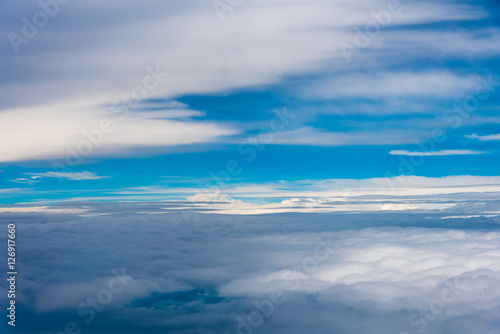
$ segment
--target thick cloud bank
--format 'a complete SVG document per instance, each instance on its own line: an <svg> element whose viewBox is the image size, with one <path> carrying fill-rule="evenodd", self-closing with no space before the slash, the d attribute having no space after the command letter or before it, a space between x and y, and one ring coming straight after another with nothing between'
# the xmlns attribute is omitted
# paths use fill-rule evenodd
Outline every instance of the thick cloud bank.
<svg viewBox="0 0 500 334"><path fill-rule="evenodd" d="M12 333L132 333L450 333L498 333L500 304L500 236L498 217L451 216L447 213L373 213L283 214L243 216L188 212L171 203L113 204L77 204L88 210L83 217L73 205L53 207L53 211L1 213L2 223L16 221L18 233L18 325ZM6 286L2 283L0 294L6 295ZM6 261L5 254L0 253L0 261Z"/></svg>

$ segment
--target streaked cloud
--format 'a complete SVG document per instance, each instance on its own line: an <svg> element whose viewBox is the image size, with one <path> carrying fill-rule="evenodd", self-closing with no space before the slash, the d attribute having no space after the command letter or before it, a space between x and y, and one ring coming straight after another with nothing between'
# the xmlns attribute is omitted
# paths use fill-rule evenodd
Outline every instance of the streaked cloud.
<svg viewBox="0 0 500 334"><path fill-rule="evenodd" d="M128 151L141 151L141 147L157 147L210 142L221 136L235 134L235 130L227 126L217 124L213 122L205 122L190 120L176 120L168 118L163 118L161 113L142 113L135 110L126 115L112 113L108 110L93 106L91 112L88 105L68 113L66 105L57 105L11 110L7 110L0 113L0 140L5 141L9 140L9 145L1 145L0 150L0 162L8 162L25 160L62 159L74 161L80 161L84 158L95 156L123 154Z"/></svg>
<svg viewBox="0 0 500 334"><path fill-rule="evenodd" d="M56 172L34 173L27 173L27 175L32 175L32 178L42 178L46 177L51 178L60 178L74 181L87 180L97 180L101 179L108 178L108 176L99 176L94 173L86 171L81 172Z"/></svg>
<svg viewBox="0 0 500 334"><path fill-rule="evenodd" d="M59 214L83 214L89 210L86 208L74 208L76 207L66 208L58 207L58 208L47 206L11 206L13 207L5 206L0 206L0 213L36 213Z"/></svg>
<svg viewBox="0 0 500 334"><path fill-rule="evenodd" d="M500 134L485 135L483 136L475 134L471 134L473 135L467 135L464 137L471 139L477 139L480 141L489 141L500 140Z"/></svg>
<svg viewBox="0 0 500 334"><path fill-rule="evenodd" d="M419 139L425 139L426 133L420 130L401 130L391 129L383 131L377 130L365 130L338 132L328 131L307 126L292 130L273 133L272 137L268 142L269 144L290 145L327 146L333 147L338 146L371 145L409 144L414 142ZM254 141L259 142L259 137L248 139L249 143Z"/></svg>
<svg viewBox="0 0 500 334"><path fill-rule="evenodd" d="M304 96L310 98L339 98L343 97L354 98L361 98L384 99L402 96L406 98L417 97L439 98L460 97L472 91L477 85L478 77L473 75L460 76L451 72L447 72L443 71L414 73L408 72L396 72L390 71L381 73L357 73L340 76L336 75L331 78L322 79L318 82L304 88Z"/></svg>
<svg viewBox="0 0 500 334"><path fill-rule="evenodd" d="M36 180L38 179L34 178L17 178L12 180L11 181L11 182L23 184L28 184L33 185L34 183L41 182Z"/></svg>
<svg viewBox="0 0 500 334"><path fill-rule="evenodd" d="M471 155L484 154L487 153L482 151L462 150L452 150L430 151L416 151L416 152L404 150L392 150L388 153L392 155L416 156L440 156L463 155Z"/></svg>
<svg viewBox="0 0 500 334"><path fill-rule="evenodd" d="M2 87L4 105L11 107L77 97L108 96L110 100L128 91L142 80L142 63L136 59L146 60L150 64L156 64L169 73L169 79L154 92L154 96L171 97L185 94L208 93L279 82L281 76L301 74L307 71L322 71L318 63L333 58L345 62L338 44L344 41L351 41L355 34L351 28L374 20L371 12L388 7L385 1L364 1L354 4L348 1L334 1L316 0L305 4L299 0L283 5L280 0L266 1L259 0L239 7L234 20L228 19L221 23L211 3L205 4L189 1L182 5L157 1L146 9L140 1L130 1L119 17L109 21L95 16L92 21L83 24L89 28L99 27L99 33L92 39L86 39L82 29L75 29L69 24L83 12L91 14L100 3L92 1L64 7L65 21L52 20L50 27L41 32L44 50L34 49L34 43L26 44L24 52L8 54L3 63L8 70L17 60L27 64L26 70L34 74L21 85L17 84L13 75L4 76ZM419 24L454 19L477 19L488 15L481 7L432 2L404 4L405 10L393 17L392 25ZM99 58L110 60L106 62L98 62L81 54L82 40L86 49L99 49ZM2 31L18 30L19 22L13 12L12 17L2 23ZM145 37L125 42L116 38L118 33ZM24 89L34 92L25 101L13 100ZM27 62L34 53L38 56L36 66ZM65 58L65 67L59 67L55 61L59 57ZM115 8L108 7L100 9L111 16ZM38 5L32 4L24 10L39 10ZM203 26L206 35L201 36L196 26ZM252 24L258 16L259 26ZM11 49L6 38L5 49ZM176 31L179 26L185 27L182 31ZM133 20L134 26L126 24ZM292 52L298 48L303 52ZM65 32L71 30L70 36Z"/></svg>

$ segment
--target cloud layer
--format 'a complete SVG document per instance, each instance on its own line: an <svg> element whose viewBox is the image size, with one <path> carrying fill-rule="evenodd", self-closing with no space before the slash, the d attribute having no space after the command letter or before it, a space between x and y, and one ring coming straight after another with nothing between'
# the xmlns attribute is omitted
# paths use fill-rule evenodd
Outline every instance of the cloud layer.
<svg viewBox="0 0 500 334"><path fill-rule="evenodd" d="M0 217L18 222L19 245L23 245L22 260L19 264L19 304L24 316L16 333L32 333L36 331L62 331L67 321L74 321L83 330L90 332L122 333L159 332L193 333L201 330L207 333L245 333L244 326L263 333L302 333L307 327L319 333L350 333L354 327L358 333L409 332L441 333L449 328L458 333L473 333L480 327L484 333L494 333L497 323L497 312L500 308L500 269L498 219L481 217L441 219L445 214L339 214L267 215L248 217L196 213L179 203L86 204L56 206L52 209L86 208L92 217L79 217L77 212L58 213L53 211L2 213ZM99 302L92 318L88 298ZM116 277L121 277L125 285L120 291ZM103 297L109 289L114 290L109 301Z"/></svg>

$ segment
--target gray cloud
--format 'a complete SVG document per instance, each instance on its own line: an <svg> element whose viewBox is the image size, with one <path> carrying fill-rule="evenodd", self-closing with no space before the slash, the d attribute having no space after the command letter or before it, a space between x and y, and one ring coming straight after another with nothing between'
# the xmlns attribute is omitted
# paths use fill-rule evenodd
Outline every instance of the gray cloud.
<svg viewBox="0 0 500 334"><path fill-rule="evenodd" d="M147 331L181 333L237 333L239 316L248 324L248 316L269 299L272 292L283 290L285 301L277 305L254 333L303 333L307 328L318 333L350 333L354 328L358 333L402 332L415 333L420 327L409 323L409 317L420 308L427 309L455 277L461 290L455 301L445 304L445 310L432 320L426 320L426 333L441 333L447 328L456 328L456 333L473 333L476 325L491 332L495 326L500 297L498 217L442 218L451 215L447 212L437 213L280 214L245 216L220 215L179 209L186 203L71 203L50 207L67 211L40 213L2 213L0 217L5 222L18 221L20 309L23 313L16 333L60 332L68 321L76 321L85 333L139 333ZM75 314L76 307L106 288L113 276L112 271L122 269L130 279L129 284L86 325L84 317ZM306 270L319 244L319 240L327 242L333 253L319 260L316 268ZM85 213L68 213L77 208L86 209ZM426 319L417 314L414 320ZM0 254L0 262L6 259Z"/></svg>

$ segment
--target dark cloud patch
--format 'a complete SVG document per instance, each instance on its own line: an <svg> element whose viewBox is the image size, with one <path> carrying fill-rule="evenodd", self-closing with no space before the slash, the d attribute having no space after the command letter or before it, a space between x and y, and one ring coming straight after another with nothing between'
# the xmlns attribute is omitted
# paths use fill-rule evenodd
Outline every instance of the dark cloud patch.
<svg viewBox="0 0 500 334"><path fill-rule="evenodd" d="M192 312L201 310L205 304L217 304L226 301L225 298L218 296L217 292L213 289L207 288L198 288L186 291L179 291L164 293L153 293L150 297L135 300L125 306L132 308L143 308L166 309L177 309Z"/></svg>

